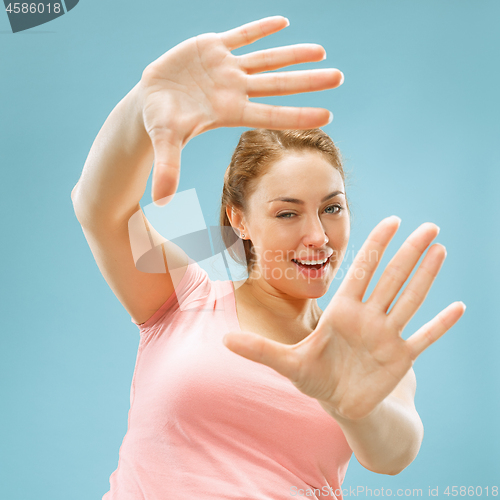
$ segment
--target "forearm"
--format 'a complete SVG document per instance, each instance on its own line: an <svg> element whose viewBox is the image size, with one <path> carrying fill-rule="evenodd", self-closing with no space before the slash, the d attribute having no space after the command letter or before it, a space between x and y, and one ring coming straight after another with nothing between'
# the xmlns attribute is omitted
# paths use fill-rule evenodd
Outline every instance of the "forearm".
<svg viewBox="0 0 500 500"><path fill-rule="evenodd" d="M94 141L86 161L80 178L71 195L76 215L81 224L91 226L97 221L113 220L130 216L135 212L144 193L151 170L154 157L152 143L144 127L140 97L140 81L117 105L109 115Z"/></svg>
<svg viewBox="0 0 500 500"><path fill-rule="evenodd" d="M377 473L393 475L399 473L411 463L418 453L423 437L423 425L416 411L411 409L401 400L395 397L387 397L369 416L357 421L351 421L343 419L325 408L326 411L336 419L357 459L366 468Z"/></svg>

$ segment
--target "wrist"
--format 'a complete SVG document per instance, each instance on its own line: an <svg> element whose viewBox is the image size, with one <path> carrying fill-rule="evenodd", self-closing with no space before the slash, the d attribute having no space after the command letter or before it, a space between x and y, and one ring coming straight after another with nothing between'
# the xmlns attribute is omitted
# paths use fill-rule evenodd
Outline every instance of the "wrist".
<svg viewBox="0 0 500 500"><path fill-rule="evenodd" d="M352 413L342 412L341 410L326 402L318 401L323 408L323 409L343 427L348 427L364 425L368 424L378 417L384 411L385 401L384 399L383 401L379 403L369 412L355 415L355 417Z"/></svg>
<svg viewBox="0 0 500 500"><path fill-rule="evenodd" d="M130 108L132 111L132 117L137 126L147 133L145 125L143 113L144 105L144 87L141 79L130 91L124 98L130 101Z"/></svg>

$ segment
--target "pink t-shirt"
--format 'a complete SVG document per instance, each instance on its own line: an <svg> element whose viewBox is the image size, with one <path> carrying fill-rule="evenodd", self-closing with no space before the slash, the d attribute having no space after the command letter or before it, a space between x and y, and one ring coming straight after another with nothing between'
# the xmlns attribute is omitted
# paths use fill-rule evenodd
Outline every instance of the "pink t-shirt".
<svg viewBox="0 0 500 500"><path fill-rule="evenodd" d="M139 325L140 339L131 389L128 428L119 451L118 468L110 475L110 488L102 500L239 499L266 500L288 499L295 496L314 498L342 499L341 487L352 452L338 423L313 399L300 392L288 379L266 366L241 357L224 346L222 339L227 332L240 331L235 306L234 288L231 281L211 281L205 271L192 259L175 292L148 321Z"/></svg>

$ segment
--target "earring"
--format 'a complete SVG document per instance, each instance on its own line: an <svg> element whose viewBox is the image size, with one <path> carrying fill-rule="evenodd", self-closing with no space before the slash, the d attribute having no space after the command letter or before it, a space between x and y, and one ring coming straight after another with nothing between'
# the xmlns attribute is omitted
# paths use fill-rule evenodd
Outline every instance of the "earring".
<svg viewBox="0 0 500 500"><path fill-rule="evenodd" d="M243 232L241 235L242 240L243 239L245 238L245 234Z"/></svg>

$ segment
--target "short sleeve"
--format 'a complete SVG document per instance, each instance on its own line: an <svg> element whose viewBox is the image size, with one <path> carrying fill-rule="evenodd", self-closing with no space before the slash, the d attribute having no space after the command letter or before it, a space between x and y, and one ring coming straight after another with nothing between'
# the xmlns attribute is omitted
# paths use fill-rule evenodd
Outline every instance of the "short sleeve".
<svg viewBox="0 0 500 500"><path fill-rule="evenodd" d="M138 326L141 333L156 327L168 321L168 318L173 315L176 311L189 309L191 304L194 304L201 299L208 296L211 292L212 284L206 272L193 260L189 257L186 271L173 292L153 315L145 322L140 324L136 323L132 317L131 322Z"/></svg>

